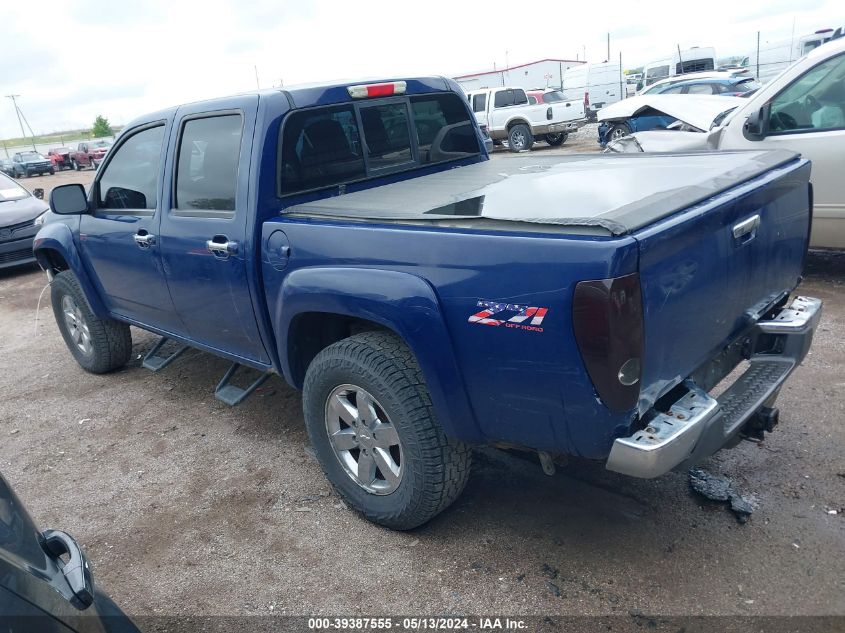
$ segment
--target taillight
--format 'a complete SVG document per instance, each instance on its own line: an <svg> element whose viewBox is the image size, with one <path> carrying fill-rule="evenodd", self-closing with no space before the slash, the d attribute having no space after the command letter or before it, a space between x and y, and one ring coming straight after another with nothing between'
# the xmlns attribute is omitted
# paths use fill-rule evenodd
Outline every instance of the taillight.
<svg viewBox="0 0 845 633"><path fill-rule="evenodd" d="M642 301L639 275L635 273L616 278L581 282L576 285L573 302L573 326L576 340L588 373L600 398L609 409L616 412L628 411L635 407L639 398L644 342Z"/></svg>
<svg viewBox="0 0 845 633"><path fill-rule="evenodd" d="M584 107L587 108L588 108L590 104L589 98L589 94L586 90L584 96Z"/></svg>
<svg viewBox="0 0 845 633"><path fill-rule="evenodd" d="M398 81L393 82L363 85L348 86L347 90L351 98L367 98L382 97L403 94L406 92L406 81Z"/></svg>

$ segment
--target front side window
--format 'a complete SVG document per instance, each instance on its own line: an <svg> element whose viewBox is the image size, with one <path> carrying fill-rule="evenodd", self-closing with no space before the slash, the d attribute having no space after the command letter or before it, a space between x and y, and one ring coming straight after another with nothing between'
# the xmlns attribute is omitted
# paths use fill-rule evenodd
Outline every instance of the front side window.
<svg viewBox="0 0 845 633"><path fill-rule="evenodd" d="M174 207L182 211L199 210L227 211L234 212L239 157L242 132L242 118L239 113L205 118L191 119L184 123L179 148L175 193Z"/></svg>
<svg viewBox="0 0 845 633"><path fill-rule="evenodd" d="M111 159L102 172L98 182L98 207L106 209L156 209L157 197L156 193L164 131L164 124L142 130L132 135L113 152Z"/></svg>
<svg viewBox="0 0 845 633"><path fill-rule="evenodd" d="M808 71L778 95L771 103L769 129L773 134L796 131L811 131L840 129L845 128L845 54L841 54L817 65Z"/></svg>

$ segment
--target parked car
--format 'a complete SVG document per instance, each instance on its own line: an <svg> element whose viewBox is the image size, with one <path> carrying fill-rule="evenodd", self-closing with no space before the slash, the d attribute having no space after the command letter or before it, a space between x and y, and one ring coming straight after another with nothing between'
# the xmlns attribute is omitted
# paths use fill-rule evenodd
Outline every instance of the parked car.
<svg viewBox="0 0 845 633"><path fill-rule="evenodd" d="M475 119L457 83L439 76L369 83L312 85L197 102L141 117L125 128L86 192L80 184L53 188L50 213L35 241L36 258L49 275L55 320L73 358L88 372L105 373L123 366L133 355L130 324L163 336L141 363L153 371L166 370L188 346L208 351L233 362L214 392L226 404L237 405L274 373L303 391L304 419L317 459L341 498L371 520L398 530L417 527L453 503L468 479L472 444L503 445L536 451L548 471L555 456L578 455L630 476L654 477L703 459L744 434L755 437L778 422L775 400L786 378L806 354L820 315L820 300L790 297L801 279L810 225L810 163L792 152L702 153L688 156L526 155L490 162ZM744 360L748 369L716 399L707 393ZM232 379L245 365L258 375L237 385ZM167 354L162 346L169 338L185 346Z"/></svg>
<svg viewBox="0 0 845 633"><path fill-rule="evenodd" d="M635 96L601 110L598 115L598 142L603 147L612 141L636 132L665 129L682 125L688 125L697 130L702 129L695 124L709 126L717 116L738 107L744 100L738 97L702 95L657 94ZM678 115L680 111L686 115L680 124Z"/></svg>
<svg viewBox="0 0 845 633"><path fill-rule="evenodd" d="M552 103L531 105L524 89L511 87L503 87L469 92L467 96L479 124L485 127L494 142L507 141L509 149L514 152L530 150L536 139L541 139L553 146L561 145L572 132L577 131L586 121L583 104L579 101L556 101Z"/></svg>
<svg viewBox="0 0 845 633"><path fill-rule="evenodd" d="M736 74L729 72L722 73L703 73L699 76L690 75L671 78L655 83L640 94L688 94L734 96L741 96L748 97L761 87L760 83L754 78L746 74Z"/></svg>
<svg viewBox="0 0 845 633"><path fill-rule="evenodd" d="M39 196L34 195L4 174L0 174L0 269L34 262L33 240L40 226L48 207L43 200L43 189L34 190Z"/></svg>
<svg viewBox="0 0 845 633"><path fill-rule="evenodd" d="M91 141L81 142L78 145L76 150L71 153L70 158L72 167L78 171L86 167L90 167L95 170L108 152L111 146L110 141L100 139Z"/></svg>
<svg viewBox="0 0 845 633"><path fill-rule="evenodd" d="M11 160L12 159L0 158L0 173L2 173L10 176L14 176L14 166Z"/></svg>
<svg viewBox="0 0 845 633"><path fill-rule="evenodd" d="M56 170L71 169L73 168L71 157L72 149L65 147L61 147L57 148L53 148L48 151L48 157Z"/></svg>
<svg viewBox="0 0 845 633"><path fill-rule="evenodd" d="M4 633L140 633L135 625L115 604L109 597L95 588L87 558L75 539L66 532L55 530L39 531L28 512L0 473L0 624Z"/></svg>
<svg viewBox="0 0 845 633"><path fill-rule="evenodd" d="M714 114L712 121L680 131L665 130L650 132L639 132L610 146L613 151L658 152L706 149L717 150L752 149L787 149L798 152L813 162L812 179L814 198L813 228L811 247L845 249L845 181L842 176L845 157L845 38L839 38L819 46L749 98L738 100L736 108L726 114ZM679 102L673 114L684 121L694 114L691 107ZM648 106L648 100L666 96L645 96L644 108Z"/></svg>
<svg viewBox="0 0 845 633"><path fill-rule="evenodd" d="M51 174L55 174L55 169L50 161L42 155L34 151L15 152L12 157L13 177L28 177L36 175Z"/></svg>

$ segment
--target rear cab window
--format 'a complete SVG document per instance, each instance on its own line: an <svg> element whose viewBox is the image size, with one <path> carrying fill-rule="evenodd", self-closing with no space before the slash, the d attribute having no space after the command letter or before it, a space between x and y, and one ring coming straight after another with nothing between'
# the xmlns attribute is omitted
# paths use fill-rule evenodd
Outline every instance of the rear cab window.
<svg viewBox="0 0 845 633"><path fill-rule="evenodd" d="M455 93L437 93L433 94L376 99L340 105L309 108L292 112L283 125L280 137L279 195L283 196L347 184L386 174L479 155L481 149L475 127L463 99Z"/></svg>

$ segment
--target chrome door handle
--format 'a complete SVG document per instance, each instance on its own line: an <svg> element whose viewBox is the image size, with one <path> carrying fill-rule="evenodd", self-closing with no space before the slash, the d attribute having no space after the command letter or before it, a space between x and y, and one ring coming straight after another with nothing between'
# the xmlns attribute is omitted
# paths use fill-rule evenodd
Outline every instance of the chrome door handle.
<svg viewBox="0 0 845 633"><path fill-rule="evenodd" d="M227 257L230 255L234 255L238 253L239 247L238 243L235 241L228 241L223 242L211 240L207 240L206 244L207 250L217 256Z"/></svg>
<svg viewBox="0 0 845 633"><path fill-rule="evenodd" d="M756 214L743 221L738 223L732 227L733 236L735 240L740 240L744 243L756 237L756 232L761 222L760 214Z"/></svg>
<svg viewBox="0 0 845 633"><path fill-rule="evenodd" d="M148 248L155 243L155 235L147 233L138 233L133 236L136 243L142 248Z"/></svg>

